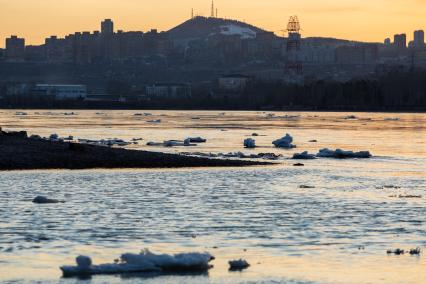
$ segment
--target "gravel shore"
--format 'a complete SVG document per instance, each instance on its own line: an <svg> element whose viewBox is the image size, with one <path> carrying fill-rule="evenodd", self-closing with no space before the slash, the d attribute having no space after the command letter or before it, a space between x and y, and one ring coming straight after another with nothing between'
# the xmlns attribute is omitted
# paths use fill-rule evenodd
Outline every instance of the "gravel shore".
<svg viewBox="0 0 426 284"><path fill-rule="evenodd" d="M0 170L24 170L47 169L83 169L104 168L108 169L115 168L172 168L195 167L235 167L261 165L268 165L271 163L248 161L204 158L183 156L182 155L123 149L64 142L60 142L27 138L26 132L8 133L0 130Z"/></svg>

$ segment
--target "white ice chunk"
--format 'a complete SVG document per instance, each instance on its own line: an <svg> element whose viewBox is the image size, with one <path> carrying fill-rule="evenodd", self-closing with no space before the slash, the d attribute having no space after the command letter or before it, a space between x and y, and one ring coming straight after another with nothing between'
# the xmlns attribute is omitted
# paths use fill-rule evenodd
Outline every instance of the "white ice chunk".
<svg viewBox="0 0 426 284"><path fill-rule="evenodd" d="M244 147L247 148L255 148L256 146L255 140L251 138L248 138L244 140Z"/></svg>
<svg viewBox="0 0 426 284"><path fill-rule="evenodd" d="M342 159L347 158L371 158L372 154L368 151L352 152L354 151L346 151L341 149L331 150L327 148L323 149L322 148L316 156L318 157L325 158L338 158Z"/></svg>
<svg viewBox="0 0 426 284"><path fill-rule="evenodd" d="M120 262L116 263L96 265L92 265L91 259L86 256L80 256L76 258L77 266L64 266L60 267L64 277L68 277L88 275L105 274L118 274L144 272L175 272L179 273L183 272L200 271L205 271L212 267L209 262L215 258L208 253L183 253L171 255L167 254L156 254L152 253L148 250L145 250L138 254L127 253L120 256Z"/></svg>
<svg viewBox="0 0 426 284"><path fill-rule="evenodd" d="M289 134L287 132L286 136L283 137L279 139L272 142L273 145L278 148L295 148L296 146L292 144L293 140L293 137Z"/></svg>

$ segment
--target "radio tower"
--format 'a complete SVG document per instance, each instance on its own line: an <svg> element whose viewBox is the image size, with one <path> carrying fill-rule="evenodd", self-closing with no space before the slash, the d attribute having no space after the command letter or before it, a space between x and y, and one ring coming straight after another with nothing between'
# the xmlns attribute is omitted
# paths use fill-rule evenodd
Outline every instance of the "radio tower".
<svg viewBox="0 0 426 284"><path fill-rule="evenodd" d="M214 18L215 16L214 1L215 0L212 0L211 7L211 18Z"/></svg>
<svg viewBox="0 0 426 284"><path fill-rule="evenodd" d="M289 75L302 75L303 71L303 67L301 62L298 58L301 50L301 44L300 23L297 16L291 16L287 26L288 37L287 46L287 55L286 70Z"/></svg>

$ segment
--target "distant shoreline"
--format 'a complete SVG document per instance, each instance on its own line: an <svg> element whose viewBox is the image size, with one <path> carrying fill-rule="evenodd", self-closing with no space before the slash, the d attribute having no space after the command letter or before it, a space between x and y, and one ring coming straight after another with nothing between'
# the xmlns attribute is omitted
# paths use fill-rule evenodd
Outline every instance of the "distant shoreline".
<svg viewBox="0 0 426 284"><path fill-rule="evenodd" d="M73 107L51 107L29 106L6 107L0 105L0 110L72 110L77 111L75 110L109 111L118 110L141 111L223 111L247 111L284 112L339 112L343 113L348 112L366 113L366 112L389 113L426 113L426 108L406 109L400 108L392 109L370 108L365 108L361 109L357 108L339 108L319 109L298 107L290 108L264 108L256 109L244 108L240 109L236 108L173 108L169 107L159 108L144 107L112 106L83 107L79 106Z"/></svg>
<svg viewBox="0 0 426 284"><path fill-rule="evenodd" d="M31 139L26 137L26 132L7 133L0 130L0 171L21 170L37 170L60 169L80 170L85 169L109 169L166 168L219 167L237 167L263 165L270 165L273 163L262 162L194 157L182 156L183 155L114 148L66 142L61 142L38 139Z"/></svg>

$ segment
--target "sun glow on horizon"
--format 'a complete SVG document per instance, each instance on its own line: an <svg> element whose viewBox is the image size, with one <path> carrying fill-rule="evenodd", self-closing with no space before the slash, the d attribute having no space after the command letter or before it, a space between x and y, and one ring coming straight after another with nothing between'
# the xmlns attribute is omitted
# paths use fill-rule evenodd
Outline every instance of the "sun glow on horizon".
<svg viewBox="0 0 426 284"><path fill-rule="evenodd" d="M397 33L406 33L411 40L413 31L419 29L426 29L426 18L424 14L426 7L426 1L414 0L378 0L374 1L358 0L324 0L320 1L308 0L291 1L287 0L215 0L219 17L241 20L279 34L284 29L289 16L297 14L301 20L303 31L303 36L316 36L342 38L354 40L381 42L385 38ZM4 39L12 34L17 35L26 39L27 44L42 44L45 38L55 34L60 37L79 31L90 31L99 30L100 21L105 18L110 18L114 20L116 29L129 30L140 30L144 31L155 28L161 31L168 30L190 18L192 8L196 15L210 16L210 0L179 0L104 0L0 0L0 27L0 46L4 46Z"/></svg>

